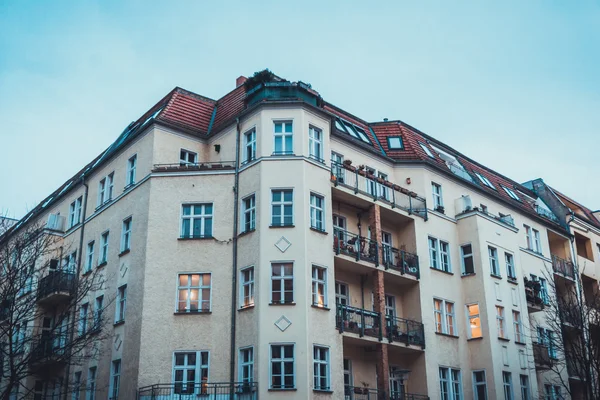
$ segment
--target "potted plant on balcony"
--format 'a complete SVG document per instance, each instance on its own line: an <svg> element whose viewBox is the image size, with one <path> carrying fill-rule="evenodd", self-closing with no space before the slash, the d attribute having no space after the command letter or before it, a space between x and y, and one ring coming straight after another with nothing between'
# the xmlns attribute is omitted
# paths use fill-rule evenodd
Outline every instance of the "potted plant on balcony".
<svg viewBox="0 0 600 400"><path fill-rule="evenodd" d="M368 394L370 385L368 383L363 381L363 382L360 383L364 386L362 388L360 387L355 387L354 389L354 393L357 394Z"/></svg>
<svg viewBox="0 0 600 400"><path fill-rule="evenodd" d="M445 213L445 207L440 205L436 207L435 210L436 211L443 214Z"/></svg>
<svg viewBox="0 0 600 400"><path fill-rule="evenodd" d="M343 162L343 163L345 166L349 166L352 165L352 160L350 159L345 159Z"/></svg>

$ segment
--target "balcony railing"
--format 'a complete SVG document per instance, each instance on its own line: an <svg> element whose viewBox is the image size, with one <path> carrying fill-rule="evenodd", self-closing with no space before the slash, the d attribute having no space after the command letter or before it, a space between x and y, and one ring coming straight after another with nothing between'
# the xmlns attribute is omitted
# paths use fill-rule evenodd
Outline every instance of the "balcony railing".
<svg viewBox="0 0 600 400"><path fill-rule="evenodd" d="M74 273L65 271L55 271L50 273L39 281L37 293L37 300L40 301L55 293L64 293L70 296L73 294L76 283L76 277Z"/></svg>
<svg viewBox="0 0 600 400"><path fill-rule="evenodd" d="M344 400L379 400L383 399L390 400L430 400L427 395L414 394L403 392L391 392L389 396L384 392L368 387L357 387L346 385L344 388Z"/></svg>
<svg viewBox="0 0 600 400"><path fill-rule="evenodd" d="M552 264L554 272L574 280L575 278L575 269L573 263L567 260L561 258L555 255L552 255Z"/></svg>
<svg viewBox="0 0 600 400"><path fill-rule="evenodd" d="M549 348L545 345L540 343L533 343L533 349L534 359L535 365L537 369L548 369L552 367L553 363L553 360L550 356Z"/></svg>
<svg viewBox="0 0 600 400"><path fill-rule="evenodd" d="M560 223L560 220L552 212L545 209L536 205L535 206L535 210L537 214L545 218L557 223Z"/></svg>
<svg viewBox="0 0 600 400"><path fill-rule="evenodd" d="M138 390L137 400L190 400L194 399L227 400L231 399L232 394L234 400L253 400L257 399L257 382L234 382L232 383L179 383L159 384L143 387Z"/></svg>
<svg viewBox="0 0 600 400"><path fill-rule="evenodd" d="M418 255L391 247L388 245L383 244L382 246L383 260L384 267L398 271L402 274L408 274L420 279L420 273Z"/></svg>
<svg viewBox="0 0 600 400"><path fill-rule="evenodd" d="M387 335L390 342L401 342L410 345L420 346L421 348L425 348L424 326L421 322L397 317L386 316Z"/></svg>
<svg viewBox="0 0 600 400"><path fill-rule="evenodd" d="M367 238L348 231L337 228L334 227L334 251L338 254L344 254L355 258L357 261L364 260L375 263L375 265L379 265L378 246L377 242Z"/></svg>
<svg viewBox="0 0 600 400"><path fill-rule="evenodd" d="M393 208L399 208L404 210L411 214L415 214L427 220L427 209L426 200L415 193L408 190L381 178L378 178L368 173L363 169L358 169L352 165L342 164L331 161L332 181L336 186L342 186L353 190L355 194L361 193L366 196L372 197L374 201L381 201L388 204Z"/></svg>
<svg viewBox="0 0 600 400"><path fill-rule="evenodd" d="M165 164L154 164L153 172L168 172L191 171L199 171L222 170L228 170L235 169L235 161L220 161L218 162L195 162L197 163L184 162Z"/></svg>
<svg viewBox="0 0 600 400"><path fill-rule="evenodd" d="M371 311L344 305L338 303L336 306L336 327L340 333L345 332L350 332L358 334L361 337L366 336L375 337L382 341L381 316L379 312Z"/></svg>
<svg viewBox="0 0 600 400"><path fill-rule="evenodd" d="M68 337L66 333L61 335L43 336L32 342L32 351L30 359L32 363L45 363L66 362L65 351Z"/></svg>

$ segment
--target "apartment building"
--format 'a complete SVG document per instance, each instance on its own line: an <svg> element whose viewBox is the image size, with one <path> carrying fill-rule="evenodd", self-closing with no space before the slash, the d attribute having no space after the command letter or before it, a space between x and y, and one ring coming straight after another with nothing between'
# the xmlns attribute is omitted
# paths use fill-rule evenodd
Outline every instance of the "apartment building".
<svg viewBox="0 0 600 400"><path fill-rule="evenodd" d="M75 268L62 272L82 279L100 268L106 285L79 305L80 309L101 309L106 298L116 299L102 314L109 338L99 344L99 356L85 365L56 367L52 383L35 379L26 384L46 387L44 396L76 381L82 389L67 395L74 399L149 399L219 398L359 399L535 399L551 386L550 400L562 395L547 364L559 356L545 343L548 336L561 334L542 329L544 304L554 294L545 274L548 265L573 258L568 229L538 192L490 169L400 120L370 123L324 100L309 84L286 81L264 70L249 79L239 77L233 90L216 101L177 87L126 129L111 146L22 219L7 235L28 224L45 223L69 250ZM57 292L43 289L43 277L38 282L38 302ZM33 321L32 333L42 322Z"/></svg>

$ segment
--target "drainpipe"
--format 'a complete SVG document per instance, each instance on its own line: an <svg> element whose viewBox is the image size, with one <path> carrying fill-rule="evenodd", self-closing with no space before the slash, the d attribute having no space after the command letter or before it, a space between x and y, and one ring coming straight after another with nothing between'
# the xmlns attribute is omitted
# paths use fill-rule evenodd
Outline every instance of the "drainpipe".
<svg viewBox="0 0 600 400"><path fill-rule="evenodd" d="M81 268L81 264L83 247L86 215L87 203L89 187L85 180L85 172L81 179L82 183L85 188L83 199L83 206L81 218L81 223L78 253L76 263L76 273L74 281L75 286L74 291L74 299L77 300L78 293L79 289L78 286ZM76 314L77 310L77 305L76 303L71 315L71 320L69 330L69 336L68 343L72 343L74 335ZM70 359L66 366L64 385L65 389L69 387L70 368L71 364ZM67 394L70 390L64 390L63 396L63 400L67 400ZM70 356L72 356L72 349L69 350Z"/></svg>
<svg viewBox="0 0 600 400"><path fill-rule="evenodd" d="M231 316L230 359L230 400L234 400L234 395L235 369L236 327L237 305L237 263L238 241L237 235L238 231L239 191L239 164L240 142L240 122L239 117L236 120L236 148L235 163L234 194L234 210L233 233L232 237L233 245L232 257L233 264L232 293Z"/></svg>

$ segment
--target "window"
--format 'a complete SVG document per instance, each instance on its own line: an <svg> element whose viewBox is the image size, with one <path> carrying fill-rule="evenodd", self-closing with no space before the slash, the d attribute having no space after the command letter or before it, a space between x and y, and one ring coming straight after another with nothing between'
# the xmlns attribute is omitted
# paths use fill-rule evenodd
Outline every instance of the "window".
<svg viewBox="0 0 600 400"><path fill-rule="evenodd" d="M100 206L108 202L112 199L113 187L113 183L114 173L112 173L100 180L99 184L97 205Z"/></svg>
<svg viewBox="0 0 600 400"><path fill-rule="evenodd" d="M103 310L103 304L104 296L98 296L95 301L94 316L94 323L93 330L95 331L101 329L102 320L104 308Z"/></svg>
<svg viewBox="0 0 600 400"><path fill-rule="evenodd" d="M173 374L174 382L174 394L207 394L205 384L208 384L209 370L209 351L200 351L196 352L174 352ZM199 390L195 391L197 387Z"/></svg>
<svg viewBox="0 0 600 400"><path fill-rule="evenodd" d="M472 248L472 244L469 244L461 246L461 257L462 271L463 275L474 274L474 261Z"/></svg>
<svg viewBox="0 0 600 400"><path fill-rule="evenodd" d="M193 165L197 164L197 153L192 152L181 148L180 153L180 165L182 166Z"/></svg>
<svg viewBox="0 0 600 400"><path fill-rule="evenodd" d="M519 360L520 368L523 369L527 369L527 365L528 361L527 362L527 357L524 350L520 349L519 352Z"/></svg>
<svg viewBox="0 0 600 400"><path fill-rule="evenodd" d="M327 307L327 270L324 268L312 265L312 305L319 307Z"/></svg>
<svg viewBox="0 0 600 400"><path fill-rule="evenodd" d="M440 367L439 372L440 384L441 400L459 400L463 399L462 386L461 375L461 371L458 369L449 368L445 367Z"/></svg>
<svg viewBox="0 0 600 400"><path fill-rule="evenodd" d="M496 189L494 185L490 182L488 178L477 172L475 172L475 174L482 183L487 186L495 190Z"/></svg>
<svg viewBox="0 0 600 400"><path fill-rule="evenodd" d="M506 400L513 400L512 378L511 373L509 372L503 371L502 375L503 375L504 398Z"/></svg>
<svg viewBox="0 0 600 400"><path fill-rule="evenodd" d="M452 273L450 261L449 244L445 242L432 237L428 237L429 244L430 264L431 268L437 269L442 271Z"/></svg>
<svg viewBox="0 0 600 400"><path fill-rule="evenodd" d="M514 330L515 338L515 342L524 343L523 336L523 326L522 324L520 312L512 310L513 318Z"/></svg>
<svg viewBox="0 0 600 400"><path fill-rule="evenodd" d="M430 150L424 143L420 142L419 143L419 144L422 149L426 154L427 156L431 158L435 158L433 154Z"/></svg>
<svg viewBox="0 0 600 400"><path fill-rule="evenodd" d="M487 400L487 393L486 374L484 370L478 371L473 371L474 399L475 400Z"/></svg>
<svg viewBox="0 0 600 400"><path fill-rule="evenodd" d="M95 240L94 242L93 240L88 243L87 247L86 262L85 269L84 273L91 271L93 266L94 252Z"/></svg>
<svg viewBox="0 0 600 400"><path fill-rule="evenodd" d="M274 154L278 155L293 154L293 129L291 121L280 121L278 122L274 122Z"/></svg>
<svg viewBox="0 0 600 400"><path fill-rule="evenodd" d="M74 373L73 384L73 390L71 398L71 400L80 400L80 396L82 372L78 371Z"/></svg>
<svg viewBox="0 0 600 400"><path fill-rule="evenodd" d="M478 338L482 337L482 332L480 314L479 306L476 302L476 304L471 304L466 306L467 310L468 322L468 328L469 338Z"/></svg>
<svg viewBox="0 0 600 400"><path fill-rule="evenodd" d="M134 155L128 160L127 169L127 179L126 186L132 185L135 184L136 180L137 157L137 155Z"/></svg>
<svg viewBox="0 0 600 400"><path fill-rule="evenodd" d="M97 367L92 367L88 369L87 383L86 400L95 400L96 396L95 397L96 387L96 375Z"/></svg>
<svg viewBox="0 0 600 400"><path fill-rule="evenodd" d="M330 390L329 365L329 348L321 346L313 346L313 370L314 386L314 390L321 390L328 391Z"/></svg>
<svg viewBox="0 0 600 400"><path fill-rule="evenodd" d="M249 232L255 229L256 212L256 208L255 195L253 194L242 200L243 208L243 232Z"/></svg>
<svg viewBox="0 0 600 400"><path fill-rule="evenodd" d="M530 397L529 381L529 377L526 375L520 375L521 396L521 400L530 400L531 396Z"/></svg>
<svg viewBox="0 0 600 400"><path fill-rule="evenodd" d="M124 251L130 250L131 240L132 218L130 217L123 221L122 225L121 248L121 252L126 252Z"/></svg>
<svg viewBox="0 0 600 400"><path fill-rule="evenodd" d="M343 166L344 156L342 155L331 151L331 168L332 174L336 179L338 183L344 183L345 179L345 169Z"/></svg>
<svg viewBox="0 0 600 400"><path fill-rule="evenodd" d="M547 282L545 278L539 278L540 288L540 294L541 298L545 305L549 305L549 299Z"/></svg>
<svg viewBox="0 0 600 400"><path fill-rule="evenodd" d="M545 387L545 400L562 400L563 398L561 392L561 387L557 385L552 385L546 384Z"/></svg>
<svg viewBox="0 0 600 400"><path fill-rule="evenodd" d="M350 304L349 299L349 292L348 285L344 283L337 281L335 283L335 292L336 304L344 305L348 305Z"/></svg>
<svg viewBox="0 0 600 400"><path fill-rule="evenodd" d="M65 257L63 261L64 263L64 268L66 271L73 272L76 270L76 259L77 253L78 252L74 251L73 252L69 254Z"/></svg>
<svg viewBox="0 0 600 400"><path fill-rule="evenodd" d="M244 134L244 151L243 162L246 163L250 162L256 159L256 132L254 128Z"/></svg>
<svg viewBox="0 0 600 400"><path fill-rule="evenodd" d="M126 305L127 285L124 285L118 288L116 306L115 319L115 323L121 322L125 320Z"/></svg>
<svg viewBox="0 0 600 400"><path fill-rule="evenodd" d="M324 197L311 193L310 198L310 213L311 227L320 231L325 231L324 220Z"/></svg>
<svg viewBox="0 0 600 400"><path fill-rule="evenodd" d="M271 294L271 302L274 304L281 303L279 304L293 303L294 300L293 295L293 264L289 263L284 264L272 264Z"/></svg>
<svg viewBox="0 0 600 400"><path fill-rule="evenodd" d="M432 189L433 203L434 209L443 208L443 204L442 189L441 185L433 182L430 184L432 185Z"/></svg>
<svg viewBox="0 0 600 400"><path fill-rule="evenodd" d="M109 392L110 396L109 399L114 400L118 399L119 393L120 380L121 370L121 359L112 362L112 363Z"/></svg>
<svg viewBox="0 0 600 400"><path fill-rule="evenodd" d="M509 366L508 347L506 346L502 346L501 349L501 353L503 365L507 367Z"/></svg>
<svg viewBox="0 0 600 400"><path fill-rule="evenodd" d="M343 132L347 133L353 137L362 141L366 143L371 144L366 134L365 130L358 126L346 121L339 118L336 118L335 124L338 129Z"/></svg>
<svg viewBox="0 0 600 400"><path fill-rule="evenodd" d="M178 274L178 286L177 307L176 311L182 313L189 313L210 312L211 308L211 273L197 274Z"/></svg>
<svg viewBox="0 0 600 400"><path fill-rule="evenodd" d="M388 187L378 181L377 184L377 194L379 198L381 198L385 200L390 200L389 192L388 191ZM388 175L379 171L377 174L378 178L383 180L384 181L388 181Z"/></svg>
<svg viewBox="0 0 600 400"><path fill-rule="evenodd" d="M249 307L254 305L254 267L248 267L241 270L241 296L240 294L241 303L240 307L242 308Z"/></svg>
<svg viewBox="0 0 600 400"><path fill-rule="evenodd" d="M524 225L526 236L527 248L532 251L541 254L541 248L540 235L538 230L534 229L527 225Z"/></svg>
<svg viewBox="0 0 600 400"><path fill-rule="evenodd" d="M444 300L438 299L434 299L434 318L436 326L436 332L451 335L455 335L455 329L454 331L455 322L454 303Z"/></svg>
<svg viewBox="0 0 600 400"><path fill-rule="evenodd" d="M403 140L401 136L388 136L387 139L388 149L391 150L402 150L404 149L403 144Z"/></svg>
<svg viewBox="0 0 600 400"><path fill-rule="evenodd" d="M498 252L496 248L489 246L488 245L488 250L490 265L490 270L492 275L500 277L500 272L498 260Z"/></svg>
<svg viewBox="0 0 600 400"><path fill-rule="evenodd" d="M554 359L557 359L557 351L556 346L554 340L554 332L550 330L544 328L538 327L537 329L538 343L539 343L548 348L549 356Z"/></svg>
<svg viewBox="0 0 600 400"><path fill-rule="evenodd" d="M514 263L514 259L513 255L509 253L505 253L505 259L507 271L507 275L508 279L515 281L516 281L516 273Z"/></svg>
<svg viewBox="0 0 600 400"><path fill-rule="evenodd" d="M293 190L272 190L272 226L293 226Z"/></svg>
<svg viewBox="0 0 600 400"><path fill-rule="evenodd" d="M497 323L498 337L501 338L506 338L505 319L504 311L504 307L498 306L496 306L496 311L497 315L496 317Z"/></svg>
<svg viewBox="0 0 600 400"><path fill-rule="evenodd" d="M182 206L182 219L181 238L212 238L213 203L207 203L205 204L188 204Z"/></svg>
<svg viewBox="0 0 600 400"><path fill-rule="evenodd" d="M534 245L535 251L541 254L542 252L540 237L540 234L538 230L532 229L534 238Z"/></svg>
<svg viewBox="0 0 600 400"><path fill-rule="evenodd" d="M82 201L82 197L80 197L70 204L69 215L69 228L71 228L80 223L81 215Z"/></svg>
<svg viewBox="0 0 600 400"><path fill-rule="evenodd" d="M253 373L254 362L253 347L248 347L240 349L239 354L239 358L238 362L239 368L239 378L240 382L245 383L250 383L254 382Z"/></svg>
<svg viewBox="0 0 600 400"><path fill-rule="evenodd" d="M520 201L520 199L518 195L511 189L508 188L504 186L502 186L502 187L507 194L513 199L519 201Z"/></svg>
<svg viewBox="0 0 600 400"><path fill-rule="evenodd" d="M323 162L323 135L321 130L311 126L309 128L309 156L318 160L319 161Z"/></svg>
<svg viewBox="0 0 600 400"><path fill-rule="evenodd" d="M79 315L79 325L78 332L80 336L84 335L87 331L87 322L88 318L89 304L85 303L80 306Z"/></svg>
<svg viewBox="0 0 600 400"><path fill-rule="evenodd" d="M295 372L294 349L294 344L271 344L270 364L271 382L270 389L291 389L295 388Z"/></svg>
<svg viewBox="0 0 600 400"><path fill-rule="evenodd" d="M107 263L108 252L109 240L109 231L105 231L101 236L100 255L100 256L98 260L98 264L101 265Z"/></svg>

